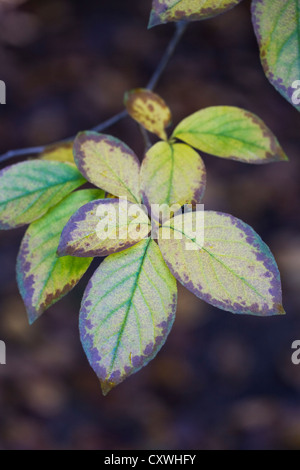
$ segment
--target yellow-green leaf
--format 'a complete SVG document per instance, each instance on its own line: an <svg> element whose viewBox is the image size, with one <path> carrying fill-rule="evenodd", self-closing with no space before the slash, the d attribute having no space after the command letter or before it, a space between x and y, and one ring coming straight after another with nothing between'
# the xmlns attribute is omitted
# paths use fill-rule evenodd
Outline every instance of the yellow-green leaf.
<svg viewBox="0 0 300 470"><path fill-rule="evenodd" d="M256 35L259 43L261 60L266 76L279 93L283 96L300 111L300 105L298 97L300 73L300 0L252 0L252 19Z"/></svg>
<svg viewBox="0 0 300 470"><path fill-rule="evenodd" d="M168 204L166 205L178 204L181 206L187 203L199 203L203 196L205 190L206 178L206 173L203 161L199 155L190 147L184 144L172 144L165 142L157 142L147 153L141 167L141 189L144 202L148 207L152 204Z"/></svg>
<svg viewBox="0 0 300 470"><path fill-rule="evenodd" d="M135 244L139 241L148 236L151 229L150 220L140 205L130 203L117 199L105 199L90 202L81 207L70 219L64 228L61 237L57 253L61 256L69 255L83 257L107 256L113 253L118 252Z"/></svg>
<svg viewBox="0 0 300 470"><path fill-rule="evenodd" d="M50 161L36 160L23 162L4 168L0 173L0 229L9 229L28 224L42 216L46 213L48 209L54 206L68 194L86 182L75 166L68 163Z"/></svg>
<svg viewBox="0 0 300 470"><path fill-rule="evenodd" d="M149 24L150 28L157 25L169 22L184 20L191 21L201 20L210 18L220 14L232 8L242 1L240 0L152 0L152 9Z"/></svg>
<svg viewBox="0 0 300 470"><path fill-rule="evenodd" d="M30 323L32 323L49 307L70 291L77 283L90 265L92 258L81 258L69 257L58 258L56 252L63 227L71 216L79 207L96 198L104 197L104 192L99 190L81 190L71 194L41 218L30 225L25 234L20 247L17 262L17 279L20 292L26 307Z"/></svg>
<svg viewBox="0 0 300 470"><path fill-rule="evenodd" d="M157 353L164 343L171 329L175 316L177 297L176 281L168 269L155 242L149 238L122 252L108 256L94 274L87 287L82 303L80 315L80 332L82 344L91 365L100 379L103 393L107 393L115 386L147 364Z"/></svg>
<svg viewBox="0 0 300 470"><path fill-rule="evenodd" d="M56 144L48 146L44 152L40 155L40 159L45 160L65 162L67 162L71 163L75 165L73 154L73 140L72 142L68 142L63 144Z"/></svg>
<svg viewBox="0 0 300 470"><path fill-rule="evenodd" d="M127 198L132 202L140 202L139 187L139 160L131 149L125 144L118 139L108 135L101 134L94 132L82 132L76 138L74 144L74 156L75 162L80 171L85 178L96 186L118 197Z"/></svg>
<svg viewBox="0 0 300 470"><path fill-rule="evenodd" d="M163 140L167 140L167 135L165 129L170 125L172 118L170 110L163 99L158 95L147 89L135 89L125 94L124 102L129 115L146 129L156 135Z"/></svg>
<svg viewBox="0 0 300 470"><path fill-rule="evenodd" d="M206 210L204 214L204 223L202 228L201 218L204 213L191 212L176 216L163 224L159 234L159 245L163 256L172 273L180 282L197 296L214 306L233 313L250 314L265 316L279 314L283 314L280 275L274 257L267 246L250 226L230 215Z"/></svg>
<svg viewBox="0 0 300 470"><path fill-rule="evenodd" d="M283 161L288 159L275 136L259 117L245 110L239 108L227 106L216 106L207 108L199 111L185 118L174 130L173 137L179 139L200 150L216 156L248 163L262 164L277 161Z"/></svg>

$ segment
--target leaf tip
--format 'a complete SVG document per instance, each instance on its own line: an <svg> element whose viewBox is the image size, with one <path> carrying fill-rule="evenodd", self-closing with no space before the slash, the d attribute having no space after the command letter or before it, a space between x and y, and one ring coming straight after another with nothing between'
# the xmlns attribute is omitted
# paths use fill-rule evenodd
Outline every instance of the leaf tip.
<svg viewBox="0 0 300 470"><path fill-rule="evenodd" d="M28 309L27 307L27 311L28 321L29 325L32 326L38 318L39 316L38 312L33 309Z"/></svg>
<svg viewBox="0 0 300 470"><path fill-rule="evenodd" d="M116 383L113 382L108 380L100 380L101 388L103 396L107 396L110 391L116 386Z"/></svg>
<svg viewBox="0 0 300 470"><path fill-rule="evenodd" d="M286 152L282 151L280 160L282 161L289 162L289 157L284 153Z"/></svg>
<svg viewBox="0 0 300 470"><path fill-rule="evenodd" d="M159 136L163 141L168 142L168 138L167 134L165 130L161 130L159 134L160 134Z"/></svg>
<svg viewBox="0 0 300 470"><path fill-rule="evenodd" d="M286 315L286 313L282 304L280 303L279 303L275 305L275 314L278 315Z"/></svg>
<svg viewBox="0 0 300 470"><path fill-rule="evenodd" d="M277 157L276 160L280 162L289 162L289 158L282 147L278 141L277 142L277 149L274 149L274 152L273 152L276 156Z"/></svg>
<svg viewBox="0 0 300 470"><path fill-rule="evenodd" d="M150 16L148 25L148 29L150 29L161 24L162 24L162 22L160 16L154 11L156 10L152 10Z"/></svg>

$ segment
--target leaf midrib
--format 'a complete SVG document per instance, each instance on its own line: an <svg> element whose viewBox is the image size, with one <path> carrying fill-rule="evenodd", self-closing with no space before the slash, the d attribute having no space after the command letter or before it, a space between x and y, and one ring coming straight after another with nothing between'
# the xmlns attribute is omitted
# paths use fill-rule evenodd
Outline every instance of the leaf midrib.
<svg viewBox="0 0 300 470"><path fill-rule="evenodd" d="M133 288L129 297L127 309L125 315L119 334L116 345L114 349L114 352L109 372L109 376L110 375L113 369L116 360L117 354L125 328L132 303L132 298L133 300L137 287L138 289L138 283L143 267L147 252L149 248L151 240L151 238L149 238L143 255L141 259L141 261L139 269L136 274L136 279Z"/></svg>
<svg viewBox="0 0 300 470"><path fill-rule="evenodd" d="M202 246L198 245L193 238L190 237L180 230L173 228L175 227L165 225L160 228L170 228L174 231L176 231L180 233L185 237L189 239L198 246L199 246L199 249L205 251L208 255L214 259L219 263L228 271L238 278L241 282L245 284L252 290L260 297L264 300L267 301L267 299L261 294L257 291L255 287L251 284L243 277L242 277L238 274L232 269L230 268L213 254L208 250Z"/></svg>
<svg viewBox="0 0 300 470"><path fill-rule="evenodd" d="M171 162L171 169L170 173L168 190L166 203L170 205L170 201L173 184L174 172L174 149L173 145L169 145L170 150Z"/></svg>
<svg viewBox="0 0 300 470"><path fill-rule="evenodd" d="M69 183L78 181L78 183L81 179L83 184L85 181L84 177L81 174L79 178L79 176L76 178L67 180L62 182L49 185L30 191L25 194L14 197L14 198L3 201L0 201L0 206L3 205L13 202L19 199L28 197L36 193L40 192L44 193L49 189L60 186L62 186Z"/></svg>
<svg viewBox="0 0 300 470"><path fill-rule="evenodd" d="M261 150L266 151L266 148L259 145L259 144L239 138L229 136L229 135L219 132L204 131L190 130L188 131L183 131L177 134L176 138L183 140L186 138L186 134L190 134L201 138L201 136L212 136L218 138L222 138L228 140L228 141L239 142L247 146L255 148Z"/></svg>

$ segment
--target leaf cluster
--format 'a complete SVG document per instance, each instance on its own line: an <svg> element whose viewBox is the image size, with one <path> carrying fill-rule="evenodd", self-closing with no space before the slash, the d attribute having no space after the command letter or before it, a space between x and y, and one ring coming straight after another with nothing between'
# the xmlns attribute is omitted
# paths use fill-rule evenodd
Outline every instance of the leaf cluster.
<svg viewBox="0 0 300 470"><path fill-rule="evenodd" d="M166 340L175 318L177 295L176 279L197 296L212 305L229 312L264 316L283 314L280 277L275 260L269 249L251 227L231 215L212 211L203 212L200 206L205 192L206 174L204 161L197 151L202 151L222 158L238 160L245 163L264 163L288 160L275 136L258 117L242 109L222 106L203 109L186 118L176 126L171 136L167 136L167 127L171 121L171 112L162 98L148 90L138 89L126 94L125 103L129 114L147 130L154 133L161 139L148 150L141 164L132 150L122 141L109 135L83 131L76 137L73 148L69 145L50 148L36 160L28 161L5 168L0 174L0 223L3 230L30 224L23 238L17 260L17 281L31 323L75 286L88 268L93 258L107 256L89 280L82 302L80 316L80 335L88 360L98 376L105 394L117 384L149 362L157 353ZM152 205L171 209L162 216L152 213ZM77 189L87 182L96 187L91 189ZM204 224L199 228L196 220L201 220Z"/></svg>

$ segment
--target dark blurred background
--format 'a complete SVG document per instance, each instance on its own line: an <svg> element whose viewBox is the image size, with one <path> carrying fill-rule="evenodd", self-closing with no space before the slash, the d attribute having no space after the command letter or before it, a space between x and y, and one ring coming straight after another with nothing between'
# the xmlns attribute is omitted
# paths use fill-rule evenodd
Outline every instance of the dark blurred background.
<svg viewBox="0 0 300 470"><path fill-rule="evenodd" d="M73 292L48 311L30 328L15 280L15 261L24 229L0 233L0 338L7 344L7 366L0 365L0 449L300 449L300 367L291 363L291 343L300 338L300 223L299 212L300 138L300 115L269 84L262 70L250 18L250 2L246 0L233 10L214 19L191 24L156 90L172 108L174 124L190 113L209 105L230 105L243 107L259 115L275 133L290 158L290 162L255 166L204 156L208 174L208 186L204 202L207 208L231 213L253 226L273 251L282 274L285 317L263 318L232 315L209 306L180 286L177 319L165 346L148 366L119 386L104 399L96 376L88 364L80 344L78 329L78 315L82 293L96 262ZM0 78L7 83L7 104L0 106L0 153L15 148L50 143L91 127L121 110L124 91L147 83L174 31L172 24L146 30L152 0L75 1L71 0L0 0ZM136 123L128 118L107 131L127 142L143 158L143 142Z"/></svg>

